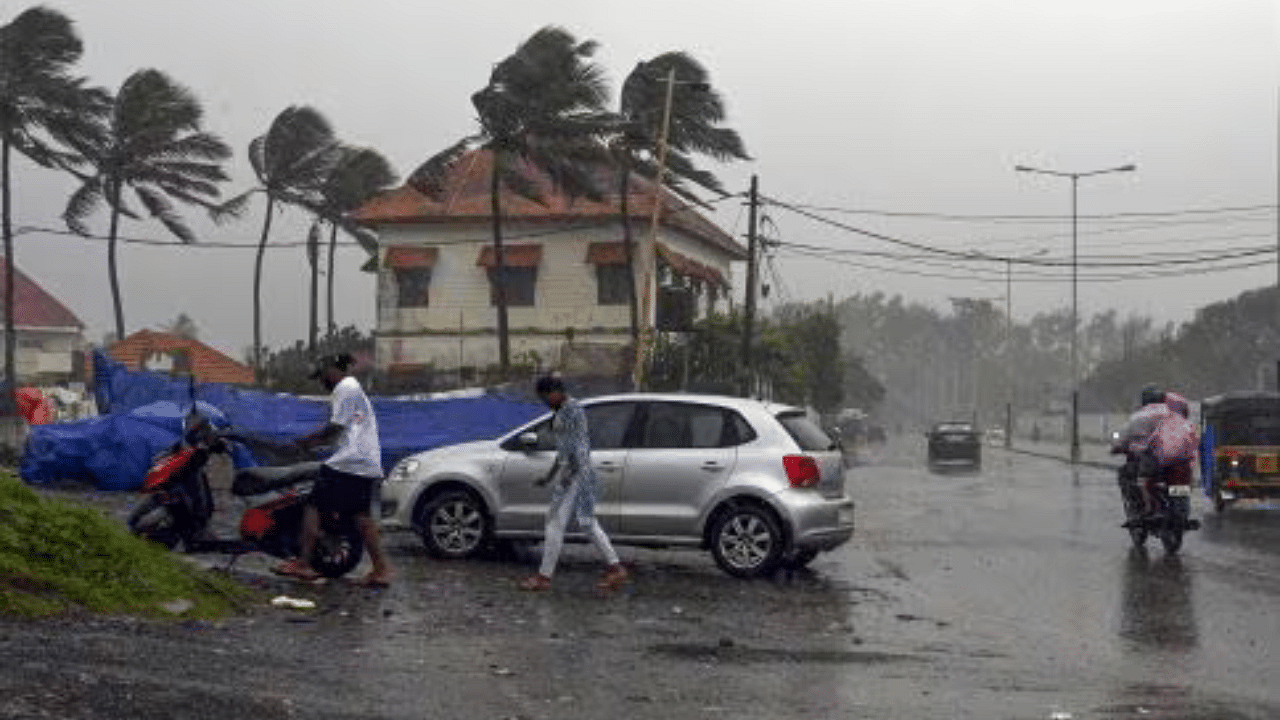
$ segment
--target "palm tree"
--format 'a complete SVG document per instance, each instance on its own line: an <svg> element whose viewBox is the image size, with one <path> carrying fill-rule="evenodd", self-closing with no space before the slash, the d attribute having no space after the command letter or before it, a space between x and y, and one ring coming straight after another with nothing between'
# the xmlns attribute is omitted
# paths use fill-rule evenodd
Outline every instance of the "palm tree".
<svg viewBox="0 0 1280 720"><path fill-rule="evenodd" d="M102 109L109 103L105 90L85 88L84 79L71 74L71 67L81 58L83 47L70 19L54 10L38 7L23 12L8 24L0 27L0 208L5 264L4 331L4 377L11 387L16 383L15 350L16 346L13 249L11 164L14 151L42 166L68 170L78 165L79 157L75 151L99 130ZM9 392L0 397L0 407L7 407L13 398Z"/></svg>
<svg viewBox="0 0 1280 720"><path fill-rule="evenodd" d="M716 176L695 166L690 156L694 154L707 155L718 161L750 159L737 131L719 126L726 116L722 98L710 85L708 73L698 61L684 51L666 52L636 66L623 83L618 113L619 130L609 144L619 173L618 191L628 278L632 342L639 343L639 312L634 270L634 253L629 211L631 176L634 172L654 182L654 203L661 202L661 187L665 186L691 202L701 203L686 187L687 182L721 195L725 192ZM658 178L657 159L666 105L668 78L673 78L663 178Z"/></svg>
<svg viewBox="0 0 1280 720"><path fill-rule="evenodd" d="M503 247L501 194L504 190L545 205L542 178L569 197L602 198L595 175L609 160L602 140L611 124L603 109L608 89L601 68L590 60L598 46L592 41L580 42L564 28L545 27L534 34L492 70L489 83L470 98L479 115L480 130L424 162L411 176L408 184L432 198L441 197L459 160L477 149L490 153L492 164L489 189L493 243L500 367L505 377L510 367L506 266Z"/></svg>
<svg viewBox="0 0 1280 720"><path fill-rule="evenodd" d="M353 221L349 215L378 193L392 186L397 180L394 170L384 157L372 149L344 147L337 162L325 180L320 193L321 199L308 241L308 250L311 266L311 305L309 335L309 351L315 352L319 325L318 318L318 292L320 225L327 222L330 231L328 252L327 299L327 336L332 337L337 331L334 306L334 273L338 231L342 230L356 239L373 257L365 269L376 269L377 245L375 233Z"/></svg>
<svg viewBox="0 0 1280 720"><path fill-rule="evenodd" d="M314 212L320 205L323 185L341 154L341 147L335 137L330 124L320 112L308 106L290 106L276 116L266 134L257 137L249 144L249 158L259 185L226 202L220 209L219 217L238 216L254 194L262 192L268 199L255 260L253 291L253 353L255 370L261 375L263 350L261 327L261 288L262 264L276 206L295 206Z"/></svg>
<svg viewBox="0 0 1280 720"><path fill-rule="evenodd" d="M173 200L211 210L220 193L219 184L228 179L221 163L231 156L230 149L221 139L201 128L203 110L195 95L157 69L143 69L126 78L112 104L105 135L85 147L86 160L93 170L69 199L63 218L71 230L87 236L86 218L104 203L109 210L108 267L117 338L125 338L125 322L118 276L117 249L120 217L139 218L125 192L130 189L147 215L155 219L183 243L194 243L195 235L176 210Z"/></svg>

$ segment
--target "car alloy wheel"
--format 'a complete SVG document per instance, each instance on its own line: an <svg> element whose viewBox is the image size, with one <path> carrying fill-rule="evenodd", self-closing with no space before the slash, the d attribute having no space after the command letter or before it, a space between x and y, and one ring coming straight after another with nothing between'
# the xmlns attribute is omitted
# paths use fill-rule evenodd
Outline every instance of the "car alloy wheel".
<svg viewBox="0 0 1280 720"><path fill-rule="evenodd" d="M485 545L490 531L490 522L482 504L472 493L462 490L450 490L442 493L429 501L424 507L422 517L423 538L427 549L435 557L447 559L458 559L472 556Z"/></svg>
<svg viewBox="0 0 1280 720"><path fill-rule="evenodd" d="M718 520L712 535L713 539L712 548L714 558L723 571L738 577L757 577L767 575L775 570L782 557L782 535L778 523L768 511L758 507L741 506L724 513Z"/></svg>

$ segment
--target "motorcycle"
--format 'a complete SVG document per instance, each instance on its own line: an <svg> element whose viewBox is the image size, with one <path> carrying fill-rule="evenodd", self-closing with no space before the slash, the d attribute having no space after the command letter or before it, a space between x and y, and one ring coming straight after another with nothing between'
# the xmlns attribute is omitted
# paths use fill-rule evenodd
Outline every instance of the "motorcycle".
<svg viewBox="0 0 1280 720"><path fill-rule="evenodd" d="M1123 500L1126 519L1122 526L1127 529L1135 548L1145 549L1149 536L1158 537L1167 553L1176 554L1181 549L1184 532L1200 528L1200 521L1190 517L1191 475L1188 468L1167 468L1158 472L1156 477L1140 477L1141 456L1118 444L1119 434L1115 432L1111 449L1112 454L1124 454L1126 459L1116 473Z"/></svg>
<svg viewBox="0 0 1280 720"><path fill-rule="evenodd" d="M208 529L215 507L208 477L208 463L216 454L230 455L230 444L237 442L279 452L279 447L272 443L218 430L194 408L184 421L184 435L174 446L155 460L140 490L149 497L130 514L127 523L132 533L173 549L181 545L185 552L220 552L232 555L228 569L245 553L260 552L284 559L299 555L303 512L310 496L310 484L318 476L320 462L308 461L280 467L254 467L237 470L231 488L232 494L244 501L246 507L239 521L239 539L215 538ZM353 570L362 558L365 546L352 517L326 512L321 516L321 528L310 563L324 577L337 578Z"/></svg>

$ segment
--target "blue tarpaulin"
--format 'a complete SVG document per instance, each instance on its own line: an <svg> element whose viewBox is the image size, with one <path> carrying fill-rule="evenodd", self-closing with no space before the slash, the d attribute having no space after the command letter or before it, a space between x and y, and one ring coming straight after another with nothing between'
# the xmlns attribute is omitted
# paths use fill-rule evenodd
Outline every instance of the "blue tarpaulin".
<svg viewBox="0 0 1280 720"><path fill-rule="evenodd" d="M81 422L31 427L21 467L22 477L29 482L45 482L60 479L92 480L102 489L132 489L139 487L154 455L178 440L184 410L190 407L192 388L188 381L155 372L129 370L100 352L94 352L95 396L102 416ZM419 400L371 397L379 428L384 472L405 456L421 451L473 440L494 438L545 411L545 407L530 401L491 394L472 398ZM317 430L330 417L328 400L300 398L292 395L240 389L215 383L195 383L194 394L203 409L241 434L277 440L293 439ZM236 464L256 464L250 456L241 455Z"/></svg>

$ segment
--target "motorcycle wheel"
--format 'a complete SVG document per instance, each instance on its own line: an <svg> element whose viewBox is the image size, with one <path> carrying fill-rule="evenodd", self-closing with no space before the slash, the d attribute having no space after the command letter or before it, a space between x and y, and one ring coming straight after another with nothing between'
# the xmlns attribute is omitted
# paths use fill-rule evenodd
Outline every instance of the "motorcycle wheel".
<svg viewBox="0 0 1280 720"><path fill-rule="evenodd" d="M177 546L181 538L180 534L174 526L174 519L167 507L160 503L156 496L151 496L131 512L127 520L127 526L134 535L162 545L171 551Z"/></svg>
<svg viewBox="0 0 1280 720"><path fill-rule="evenodd" d="M1165 528L1160 533L1160 540L1167 554L1177 554L1182 546L1183 530L1180 526L1176 528Z"/></svg>
<svg viewBox="0 0 1280 720"><path fill-rule="evenodd" d="M361 561L364 551L363 539L354 525L348 525L338 530L322 532L317 541L311 560L311 567L321 575L328 578L338 578L353 570Z"/></svg>

